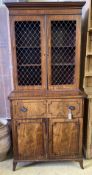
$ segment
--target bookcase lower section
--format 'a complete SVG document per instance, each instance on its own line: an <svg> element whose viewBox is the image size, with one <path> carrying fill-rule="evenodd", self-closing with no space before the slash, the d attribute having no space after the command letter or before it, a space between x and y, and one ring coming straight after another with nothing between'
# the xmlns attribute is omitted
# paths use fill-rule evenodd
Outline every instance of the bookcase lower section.
<svg viewBox="0 0 92 175"><path fill-rule="evenodd" d="M81 158L83 157L79 158L75 157L77 158L72 158L68 159L67 157L67 159L61 158L63 159L52 160L46 159L48 160L20 160L22 161L18 160L13 160L13 171L15 171L17 164L21 162L27 162L25 163L29 162L28 163L30 162L30 166L31 166L36 163L40 163L44 162L42 163L49 162L61 162L62 163L64 161L72 161L79 162L81 168L84 169L83 162L83 158Z"/></svg>
<svg viewBox="0 0 92 175"><path fill-rule="evenodd" d="M81 167L83 168L82 147L82 139L83 117L83 105L84 101L82 97L74 97L70 96L62 98L62 95L61 98L43 97L35 98L37 97L32 97L29 99L15 99L11 100L12 117L12 121L13 143L14 157L13 166L13 170L15 170L17 162L41 162L52 161L73 160L79 162ZM71 111L71 119L69 118L68 117L68 111Z"/></svg>

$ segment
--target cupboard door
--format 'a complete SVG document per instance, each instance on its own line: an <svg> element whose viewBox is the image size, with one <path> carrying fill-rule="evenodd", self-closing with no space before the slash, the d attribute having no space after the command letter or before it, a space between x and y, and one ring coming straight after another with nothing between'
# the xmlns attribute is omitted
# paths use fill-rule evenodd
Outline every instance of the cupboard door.
<svg viewBox="0 0 92 175"><path fill-rule="evenodd" d="M55 89L66 88L71 89L75 88L79 86L79 77L80 67L79 69L80 61L80 32L81 26L80 17L76 16L72 16L62 15L63 16L57 15L59 16L50 16L47 18L48 24L48 30L47 28L48 34L48 88L51 89Z"/></svg>
<svg viewBox="0 0 92 175"><path fill-rule="evenodd" d="M31 17L25 16L17 16L12 18L11 23L12 37L11 35L12 40L13 54L13 62L14 80L15 88L18 89L45 89L46 83L46 69L43 68L46 67L45 48L46 50L45 43L45 36L44 21L44 17L40 16L29 16Z"/></svg>
<svg viewBox="0 0 92 175"><path fill-rule="evenodd" d="M71 156L75 156L79 154L81 154L81 131L82 133L81 129L82 125L80 121L79 123L78 120L70 120L72 121L67 120L65 121L61 119L51 119L49 125L49 156L54 158L63 158L63 156L68 158L68 156L71 157Z"/></svg>
<svg viewBox="0 0 92 175"><path fill-rule="evenodd" d="M35 160L35 159L39 160L44 158L45 160L46 154L46 143L45 122L40 119L33 119L35 120L29 119L31 120L17 120L15 123L15 128L17 144L15 146L15 140L14 143L14 147L16 147L15 150L17 150L17 154L16 154L18 157L18 159L25 160L25 159L28 160Z"/></svg>

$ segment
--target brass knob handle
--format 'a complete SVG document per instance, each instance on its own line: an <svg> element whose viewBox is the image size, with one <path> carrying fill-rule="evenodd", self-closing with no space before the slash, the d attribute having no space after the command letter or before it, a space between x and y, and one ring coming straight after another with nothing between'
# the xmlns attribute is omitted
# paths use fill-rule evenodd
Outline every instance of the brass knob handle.
<svg viewBox="0 0 92 175"><path fill-rule="evenodd" d="M27 112L28 109L27 108L23 106L24 107L20 108L20 111L23 112Z"/></svg>
<svg viewBox="0 0 92 175"><path fill-rule="evenodd" d="M68 109L73 110L75 110L75 106L69 106Z"/></svg>

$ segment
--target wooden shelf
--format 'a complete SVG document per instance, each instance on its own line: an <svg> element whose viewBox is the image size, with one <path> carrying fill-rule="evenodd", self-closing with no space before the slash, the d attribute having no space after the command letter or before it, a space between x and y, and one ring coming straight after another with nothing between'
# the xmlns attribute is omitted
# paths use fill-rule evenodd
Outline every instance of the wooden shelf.
<svg viewBox="0 0 92 175"><path fill-rule="evenodd" d="M17 66L23 67L21 66L26 67L28 67L35 66L33 67L37 66L41 66L41 64L22 64Z"/></svg>
<svg viewBox="0 0 92 175"><path fill-rule="evenodd" d="M86 95L92 94L92 87L85 87L85 92L88 94Z"/></svg>
<svg viewBox="0 0 92 175"><path fill-rule="evenodd" d="M23 46L19 47L16 46L17 49L40 49L40 47L27 46Z"/></svg>
<svg viewBox="0 0 92 175"><path fill-rule="evenodd" d="M88 52L87 51L86 56L92 56L92 52Z"/></svg>
<svg viewBox="0 0 92 175"><path fill-rule="evenodd" d="M92 72L86 72L85 75L87 77L91 77L92 76Z"/></svg>
<svg viewBox="0 0 92 175"><path fill-rule="evenodd" d="M60 63L51 64L54 66L75 66L75 64L69 63L62 63L58 64Z"/></svg>
<svg viewBox="0 0 92 175"><path fill-rule="evenodd" d="M53 46L50 48L75 48L74 44L73 46Z"/></svg>
<svg viewBox="0 0 92 175"><path fill-rule="evenodd" d="M92 32L92 28L89 28L88 31L91 32Z"/></svg>

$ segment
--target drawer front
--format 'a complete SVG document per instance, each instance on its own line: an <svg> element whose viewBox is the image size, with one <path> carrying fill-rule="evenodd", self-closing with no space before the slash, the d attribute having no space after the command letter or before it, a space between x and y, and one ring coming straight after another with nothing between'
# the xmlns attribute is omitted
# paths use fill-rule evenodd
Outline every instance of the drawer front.
<svg viewBox="0 0 92 175"><path fill-rule="evenodd" d="M43 118L41 117L46 117L47 111L46 104L45 100L17 100L19 101L14 101L13 104L13 117L17 118L21 117L22 118L31 118L29 117L33 118L31 117L35 118L39 117Z"/></svg>
<svg viewBox="0 0 92 175"><path fill-rule="evenodd" d="M72 117L74 118L78 117L82 117L83 113L82 104L82 102L83 104L82 99L72 99L74 100L70 99L64 99L66 100L62 99L64 100L56 99L50 99L52 100L48 100L47 104L48 103L47 107L48 105L47 109L48 107L47 112L49 117L53 117L52 118L57 116L58 117L66 118L68 117L69 109L71 109Z"/></svg>

